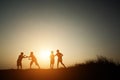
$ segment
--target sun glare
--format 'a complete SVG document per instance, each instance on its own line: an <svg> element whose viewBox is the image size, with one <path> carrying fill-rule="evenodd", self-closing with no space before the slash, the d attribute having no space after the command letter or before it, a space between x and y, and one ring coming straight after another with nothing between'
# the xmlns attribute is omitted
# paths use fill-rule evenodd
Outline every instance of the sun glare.
<svg viewBox="0 0 120 80"><path fill-rule="evenodd" d="M41 68L49 68L50 56L50 50L48 49L40 49L40 50L36 56L37 56L38 63L39 63Z"/></svg>
<svg viewBox="0 0 120 80"><path fill-rule="evenodd" d="M43 60L48 60L50 55L50 51L46 50L44 50L40 52L40 58Z"/></svg>

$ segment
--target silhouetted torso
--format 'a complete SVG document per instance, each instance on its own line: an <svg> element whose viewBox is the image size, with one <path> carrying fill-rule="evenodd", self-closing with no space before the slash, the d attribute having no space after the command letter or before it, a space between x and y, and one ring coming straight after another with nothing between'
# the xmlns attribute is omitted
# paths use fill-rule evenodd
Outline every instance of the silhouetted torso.
<svg viewBox="0 0 120 80"><path fill-rule="evenodd" d="M32 61L36 61L36 57L32 54L33 55L30 55Z"/></svg>
<svg viewBox="0 0 120 80"><path fill-rule="evenodd" d="M50 57L51 64L54 64L54 56L55 58L54 54L51 54Z"/></svg>
<svg viewBox="0 0 120 80"><path fill-rule="evenodd" d="M57 57L58 55L58 60L61 61L62 61L62 58L63 54L61 53L56 53Z"/></svg>
<svg viewBox="0 0 120 80"><path fill-rule="evenodd" d="M18 60L17 58L17 62L21 62L24 57L23 55L19 55Z"/></svg>

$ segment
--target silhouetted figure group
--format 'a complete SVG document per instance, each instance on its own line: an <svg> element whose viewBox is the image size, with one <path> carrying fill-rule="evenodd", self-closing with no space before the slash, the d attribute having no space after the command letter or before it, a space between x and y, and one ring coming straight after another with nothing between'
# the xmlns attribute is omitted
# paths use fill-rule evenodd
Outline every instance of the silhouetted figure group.
<svg viewBox="0 0 120 80"><path fill-rule="evenodd" d="M25 58L29 58L30 61L31 59L30 66L30 70L32 65L34 62L38 67L39 69L40 67L35 56L34 56L33 52L30 52L30 56L25 56L23 52L22 51L17 60L17 69L22 69L22 59Z"/></svg>
<svg viewBox="0 0 120 80"><path fill-rule="evenodd" d="M61 54L59 50L55 51L57 52L55 56L52 50L51 52L50 59L50 68L53 69L54 67L54 57L57 56L58 57L57 62L57 68L59 68L59 63L61 63L64 67L65 69L66 67L63 63L62 56L63 56L62 52Z"/></svg>
<svg viewBox="0 0 120 80"><path fill-rule="evenodd" d="M40 67L35 56L34 57L33 51L32 53L31 51L29 56L24 55L24 53L22 51L18 57L17 62L17 69L22 69L22 59L25 58L29 58L27 59L31 60L30 65L30 70L32 65L34 62L35 64L40 70ZM59 68L59 63L61 63L64 67L65 69L66 67L63 63L62 58L63 54L62 53L61 54L59 50L55 51L57 52L55 56L53 51L51 51L50 58L50 68L53 69L54 68L54 64L55 60L54 59L56 55L58 57L57 62L57 68Z"/></svg>

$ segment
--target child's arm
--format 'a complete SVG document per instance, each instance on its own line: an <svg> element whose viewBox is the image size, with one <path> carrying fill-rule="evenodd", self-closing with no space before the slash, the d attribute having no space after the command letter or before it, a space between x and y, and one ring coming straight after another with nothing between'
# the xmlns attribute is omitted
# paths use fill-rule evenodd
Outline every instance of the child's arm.
<svg viewBox="0 0 120 80"><path fill-rule="evenodd" d="M24 55L23 58L28 58L28 56Z"/></svg>
<svg viewBox="0 0 120 80"><path fill-rule="evenodd" d="M63 56L62 52L61 55L62 56Z"/></svg>

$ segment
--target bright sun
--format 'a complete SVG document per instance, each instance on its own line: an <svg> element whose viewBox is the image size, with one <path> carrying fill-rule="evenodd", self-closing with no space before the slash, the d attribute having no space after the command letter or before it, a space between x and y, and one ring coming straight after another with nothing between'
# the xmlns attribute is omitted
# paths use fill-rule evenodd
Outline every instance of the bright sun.
<svg viewBox="0 0 120 80"><path fill-rule="evenodd" d="M50 56L50 50L45 49L41 49L43 50L40 50L38 55L37 56L40 66L40 67L45 68L49 68Z"/></svg>
<svg viewBox="0 0 120 80"><path fill-rule="evenodd" d="M43 60L48 60L50 55L50 51L46 50L42 50L44 51L40 51L40 58Z"/></svg>

